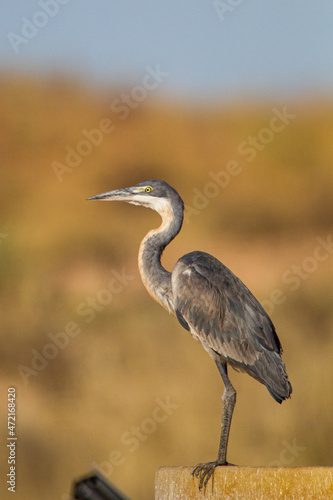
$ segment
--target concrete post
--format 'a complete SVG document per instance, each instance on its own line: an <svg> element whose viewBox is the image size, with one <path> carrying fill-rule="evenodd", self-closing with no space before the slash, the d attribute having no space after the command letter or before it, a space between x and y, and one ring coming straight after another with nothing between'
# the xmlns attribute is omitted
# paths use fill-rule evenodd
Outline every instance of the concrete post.
<svg viewBox="0 0 333 500"><path fill-rule="evenodd" d="M214 477L210 479L205 490L198 491L198 479L191 477L192 467L162 467L156 472L155 493L155 500L239 500L323 500L333 499L333 467L251 467L228 466L215 468Z"/></svg>

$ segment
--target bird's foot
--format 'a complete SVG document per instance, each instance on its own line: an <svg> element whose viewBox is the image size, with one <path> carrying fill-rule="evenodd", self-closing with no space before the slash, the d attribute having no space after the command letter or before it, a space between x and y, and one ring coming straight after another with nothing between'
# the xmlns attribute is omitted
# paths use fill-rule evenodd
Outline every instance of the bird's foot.
<svg viewBox="0 0 333 500"><path fill-rule="evenodd" d="M216 467L221 466L232 465L225 461L224 462L217 460L213 462L204 463L200 463L192 469L191 476L196 476L199 480L199 490L206 486Z"/></svg>

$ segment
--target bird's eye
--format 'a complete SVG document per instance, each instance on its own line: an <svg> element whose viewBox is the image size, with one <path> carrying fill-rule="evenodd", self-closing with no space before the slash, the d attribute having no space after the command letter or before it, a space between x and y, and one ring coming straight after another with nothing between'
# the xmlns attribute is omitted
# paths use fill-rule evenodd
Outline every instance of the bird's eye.
<svg viewBox="0 0 333 500"><path fill-rule="evenodd" d="M145 186L145 191L146 193L150 193L151 192L153 188L151 186L147 186L146 188Z"/></svg>

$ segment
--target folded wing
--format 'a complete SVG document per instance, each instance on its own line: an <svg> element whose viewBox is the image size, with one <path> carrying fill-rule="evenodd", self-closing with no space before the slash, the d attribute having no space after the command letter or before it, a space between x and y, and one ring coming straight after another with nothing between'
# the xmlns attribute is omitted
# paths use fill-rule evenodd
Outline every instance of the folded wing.
<svg viewBox="0 0 333 500"><path fill-rule="evenodd" d="M232 367L248 373L266 386L273 397L279 402L290 396L292 389L287 377L284 364L281 358L282 348L274 327L268 315L247 287L225 266L212 256L203 252L192 252L181 258L176 264L172 273L172 285L175 313L181 325L190 331L216 361L226 360Z"/></svg>

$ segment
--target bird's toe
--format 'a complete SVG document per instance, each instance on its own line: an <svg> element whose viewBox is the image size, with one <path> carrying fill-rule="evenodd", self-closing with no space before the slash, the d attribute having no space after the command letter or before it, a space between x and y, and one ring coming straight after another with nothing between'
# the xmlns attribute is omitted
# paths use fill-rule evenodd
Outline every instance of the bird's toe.
<svg viewBox="0 0 333 500"><path fill-rule="evenodd" d="M222 463L218 461L213 461L215 462L201 463L194 467L191 473L192 478L194 476L199 479L199 490L206 486L216 467L219 466L228 465L228 463L226 462Z"/></svg>

